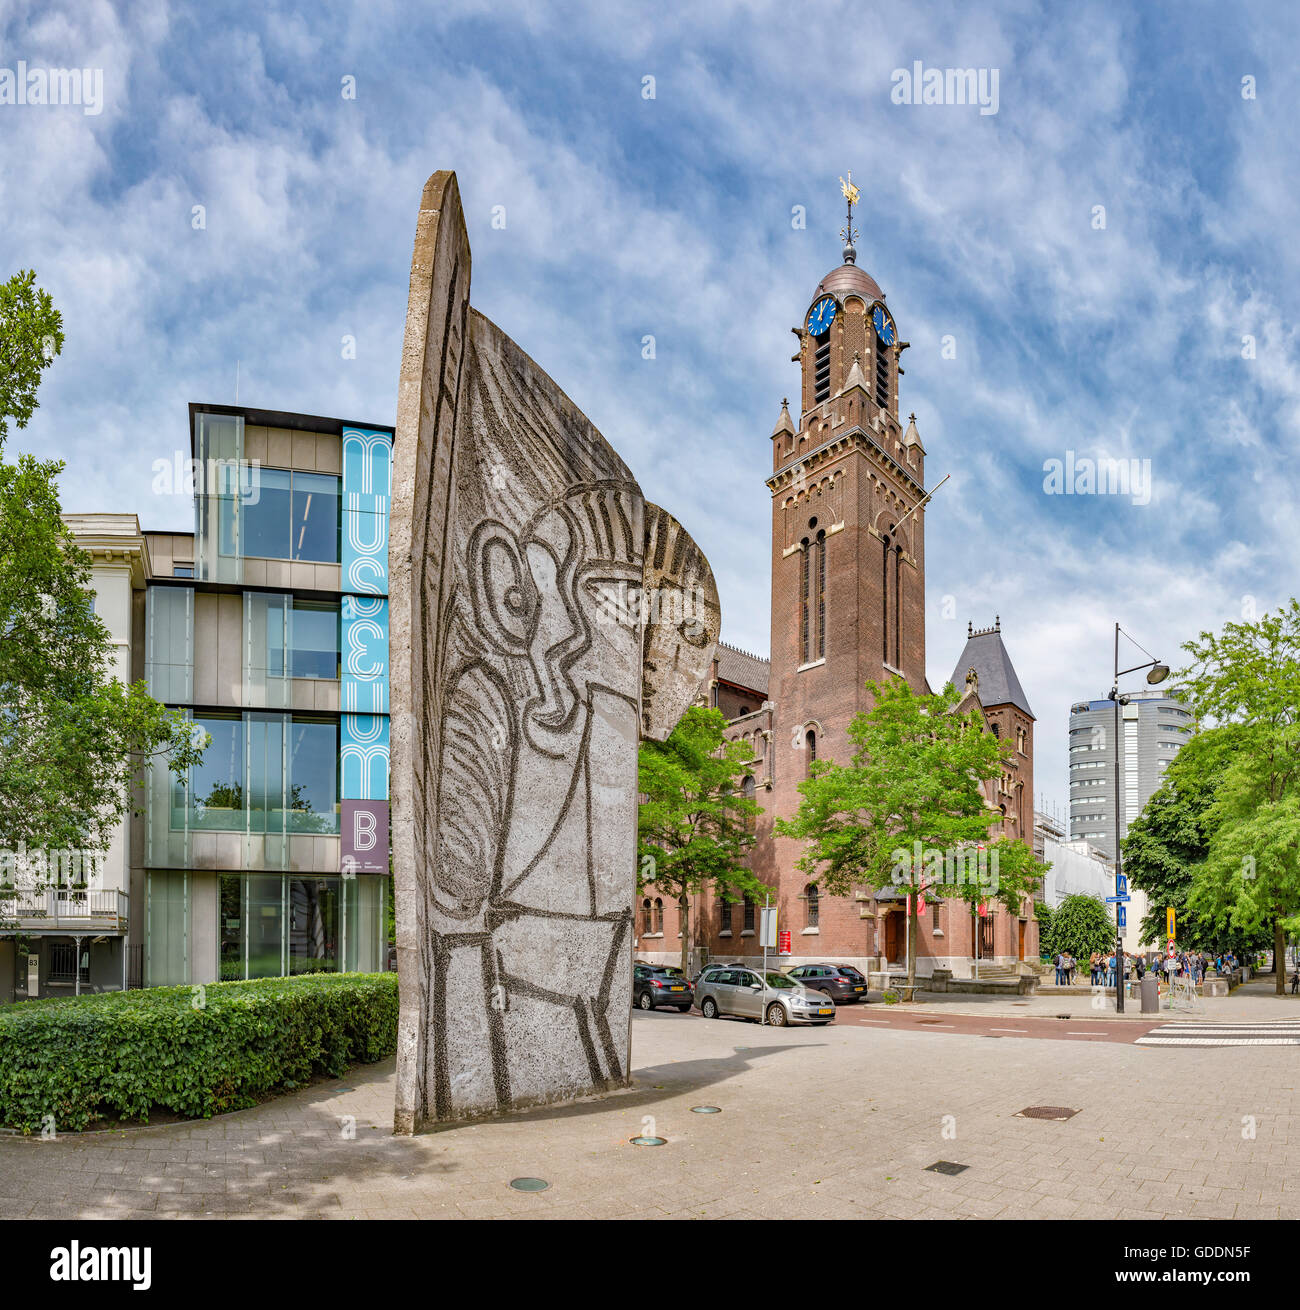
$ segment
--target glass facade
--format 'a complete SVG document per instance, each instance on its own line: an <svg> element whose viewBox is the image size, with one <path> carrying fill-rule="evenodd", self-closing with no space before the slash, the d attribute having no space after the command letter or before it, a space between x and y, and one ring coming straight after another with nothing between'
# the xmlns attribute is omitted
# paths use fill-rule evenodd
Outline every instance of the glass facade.
<svg viewBox="0 0 1300 1310"><path fill-rule="evenodd" d="M188 565L188 548L169 543L181 565L165 564L169 581L149 584L145 599L145 675L152 695L183 712L208 746L183 780L156 758L146 764L143 857L146 985L384 969L387 955L388 648L387 551L392 431L329 427L298 417L281 429L265 427L265 415L245 415L194 414L194 452L204 471L196 486L193 586L171 583ZM339 565L336 570L288 568L293 563Z"/></svg>
<svg viewBox="0 0 1300 1310"><path fill-rule="evenodd" d="M171 835L210 831L283 836L287 834L337 835L339 819L339 725L336 716L296 716L266 712L201 713L193 717L194 730L207 733L210 739L200 761L191 767L187 780L174 777L160 760L154 763L154 772L168 774L171 800L168 824Z"/></svg>
<svg viewBox="0 0 1300 1310"><path fill-rule="evenodd" d="M293 876L226 874L219 878L220 927L219 968L222 980L297 975L302 973L352 971L373 972L384 968L384 896L386 879L381 877Z"/></svg>
<svg viewBox="0 0 1300 1310"><path fill-rule="evenodd" d="M340 478L331 474L257 467L248 469L252 490L242 502L227 504L221 520L221 554L327 563L340 563Z"/></svg>

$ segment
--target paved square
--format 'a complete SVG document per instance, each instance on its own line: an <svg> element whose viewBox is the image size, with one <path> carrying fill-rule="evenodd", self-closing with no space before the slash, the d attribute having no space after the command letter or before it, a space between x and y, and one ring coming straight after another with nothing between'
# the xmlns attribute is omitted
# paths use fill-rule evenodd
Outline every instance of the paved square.
<svg viewBox="0 0 1300 1310"><path fill-rule="evenodd" d="M535 1217L760 1217L828 1203L859 1217L1008 1217L1013 1218L1300 1217L1295 1051L1276 1047L1166 1048L854 1025L782 1030L659 1012L633 1016L634 1088L606 1097L412 1138L392 1138L392 1061L234 1115L202 1123L36 1139L0 1138L0 1217L217 1216L378 1218ZM1018 1117L1029 1106L1062 1106L1080 1111L1065 1123ZM510 1189L511 1178L547 1179L549 1190L530 1194ZM663 1147L635 1147L628 1140L642 1134L667 1138ZM969 1167L952 1176L928 1168L941 1160ZM691 1114L696 1105L718 1105L721 1114Z"/></svg>

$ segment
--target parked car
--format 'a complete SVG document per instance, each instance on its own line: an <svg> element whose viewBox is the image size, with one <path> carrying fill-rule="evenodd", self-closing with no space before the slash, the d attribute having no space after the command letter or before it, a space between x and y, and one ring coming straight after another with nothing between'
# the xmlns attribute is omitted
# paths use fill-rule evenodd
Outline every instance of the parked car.
<svg viewBox="0 0 1300 1310"><path fill-rule="evenodd" d="M656 1008L672 1006L684 1013L691 1009L695 990L679 969L670 971L673 967L642 964L634 964L633 989L633 1005L641 1010L648 1011Z"/></svg>
<svg viewBox="0 0 1300 1310"><path fill-rule="evenodd" d="M832 1021L835 1014L834 1003L827 994L813 990L799 981L779 972L771 971L766 974L766 986L758 971L737 967L710 967L704 971L696 988L695 999L703 1018L712 1019L727 1015L760 1020L777 1027L792 1024L824 1024Z"/></svg>
<svg viewBox="0 0 1300 1310"><path fill-rule="evenodd" d="M865 976L855 968L849 966L819 963L799 965L788 971L788 976L802 982L810 988L827 993L835 1003L867 1002L868 983Z"/></svg>

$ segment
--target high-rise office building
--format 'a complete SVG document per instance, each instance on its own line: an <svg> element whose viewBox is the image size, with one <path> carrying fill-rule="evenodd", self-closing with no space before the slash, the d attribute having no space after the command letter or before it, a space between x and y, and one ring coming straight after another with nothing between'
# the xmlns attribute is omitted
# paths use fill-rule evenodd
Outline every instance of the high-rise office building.
<svg viewBox="0 0 1300 1310"><path fill-rule="evenodd" d="M1108 699L1079 702L1071 706L1069 736L1070 838L1085 841L1113 862L1115 855L1116 781L1115 705ZM1181 700L1162 691L1143 690L1126 693L1127 701L1119 706L1119 766L1121 838L1162 782L1165 769L1192 733L1192 715Z"/></svg>

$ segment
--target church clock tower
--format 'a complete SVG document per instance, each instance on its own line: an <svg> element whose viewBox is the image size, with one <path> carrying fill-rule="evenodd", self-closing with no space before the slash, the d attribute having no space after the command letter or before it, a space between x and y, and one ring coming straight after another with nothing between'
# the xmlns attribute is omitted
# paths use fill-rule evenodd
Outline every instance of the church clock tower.
<svg viewBox="0 0 1300 1310"><path fill-rule="evenodd" d="M860 194L849 176L841 185L848 207L842 262L825 275L815 288L796 334L801 378L798 422L784 400L772 437L772 472L766 483L772 495L772 578L770 699L775 702L773 808L777 815L792 815L800 799L795 788L815 756L849 757L847 728L854 715L870 705L865 680L902 676L918 691L925 689L924 536L924 452L912 415L904 429L899 416L900 357L906 347L881 287L857 262L852 212Z"/></svg>

